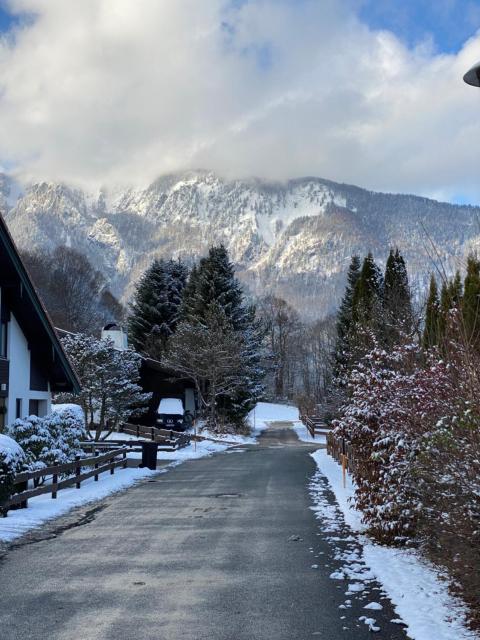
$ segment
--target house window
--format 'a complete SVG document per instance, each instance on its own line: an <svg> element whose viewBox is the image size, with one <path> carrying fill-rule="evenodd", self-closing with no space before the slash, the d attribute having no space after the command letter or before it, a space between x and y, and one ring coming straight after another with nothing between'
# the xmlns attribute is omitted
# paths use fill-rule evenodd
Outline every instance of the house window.
<svg viewBox="0 0 480 640"><path fill-rule="evenodd" d="M16 418L18 419L22 417L22 399L17 398L16 401Z"/></svg>
<svg viewBox="0 0 480 640"><path fill-rule="evenodd" d="M29 401L29 415L34 415L39 416L39 400L31 399Z"/></svg>
<svg viewBox="0 0 480 640"><path fill-rule="evenodd" d="M7 358L7 346L8 324L5 322L1 322L0 325L0 357Z"/></svg>

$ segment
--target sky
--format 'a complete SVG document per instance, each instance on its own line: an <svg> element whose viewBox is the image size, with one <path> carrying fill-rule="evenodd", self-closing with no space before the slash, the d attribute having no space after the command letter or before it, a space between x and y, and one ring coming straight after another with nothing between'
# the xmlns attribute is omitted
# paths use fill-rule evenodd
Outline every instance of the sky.
<svg viewBox="0 0 480 640"><path fill-rule="evenodd" d="M144 186L162 174L197 168L210 169L227 178L258 177L275 180L314 175L375 190L413 193L461 203L480 203L480 91L462 83L464 71L480 59L480 0L269 0L0 0L0 167L24 181L37 180L63 181L94 190L101 187Z"/></svg>

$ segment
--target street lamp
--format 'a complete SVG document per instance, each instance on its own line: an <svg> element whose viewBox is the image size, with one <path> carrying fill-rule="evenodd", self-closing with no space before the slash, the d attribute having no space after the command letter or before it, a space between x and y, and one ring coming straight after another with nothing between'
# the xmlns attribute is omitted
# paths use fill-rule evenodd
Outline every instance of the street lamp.
<svg viewBox="0 0 480 640"><path fill-rule="evenodd" d="M464 75L463 80L468 84L476 87L480 87L480 62L475 65Z"/></svg>

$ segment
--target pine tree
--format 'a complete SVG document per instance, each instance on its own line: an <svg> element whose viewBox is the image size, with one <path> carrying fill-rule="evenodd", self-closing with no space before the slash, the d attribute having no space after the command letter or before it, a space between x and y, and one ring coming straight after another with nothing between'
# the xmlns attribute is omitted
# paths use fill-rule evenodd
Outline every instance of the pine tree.
<svg viewBox="0 0 480 640"><path fill-rule="evenodd" d="M354 358L355 362L367 350L372 347L372 338L380 338L383 333L383 312L382 308L383 288L383 279L380 271L370 252L364 259L361 271L355 287L352 306L352 325L350 341L355 354Z"/></svg>
<svg viewBox="0 0 480 640"><path fill-rule="evenodd" d="M466 338L471 345L475 348L480 347L480 262L475 256L470 255L467 260L467 271L464 283L464 290L462 310L464 328Z"/></svg>
<svg viewBox="0 0 480 640"><path fill-rule="evenodd" d="M131 315L128 322L130 340L136 350L153 358L160 359L165 351L167 341L174 332L178 321L183 292L187 276L187 269L181 262L172 260L155 260L143 275L137 285L131 309Z"/></svg>
<svg viewBox="0 0 480 640"><path fill-rule="evenodd" d="M256 319L255 308L245 302L243 291L235 275L234 268L228 257L228 253L224 246L210 248L208 256L200 260L199 265L193 269L184 291L183 301L181 309L182 331L185 336L191 336L198 326L207 327L221 310L225 318L225 327L235 332L242 346L242 382L236 377L238 383L220 396L218 400L219 406L225 418L235 424L239 424L254 405L263 392L263 381L264 373L261 363L263 351L263 339L262 328ZM204 385L208 386L208 380L204 380Z"/></svg>
<svg viewBox="0 0 480 640"><path fill-rule="evenodd" d="M408 334L412 331L413 318L411 302L411 296L409 287L407 269L403 258L397 247L396 251L390 250L386 265L383 293L383 306L384 312L385 334L384 338L387 347L391 348L393 345L398 343L402 335Z"/></svg>
<svg viewBox="0 0 480 640"><path fill-rule="evenodd" d="M460 309L463 303L463 287L460 273L457 269L455 276L449 283L449 294L452 308L456 308Z"/></svg>
<svg viewBox="0 0 480 640"><path fill-rule="evenodd" d="M242 328L246 312L246 308L243 302L243 291L235 275L233 264L230 262L226 248L222 245L210 248L208 256L201 259L197 268L193 270L185 291L181 313L182 319L192 319L199 321L206 316L207 310L212 303L218 304L223 310L227 319L232 322L235 330Z"/></svg>
<svg viewBox="0 0 480 640"><path fill-rule="evenodd" d="M438 295L438 289L435 277L432 273L430 281L429 293L426 306L425 325L422 341L424 349L428 349L438 345L439 343L439 309L440 303Z"/></svg>
<svg viewBox="0 0 480 640"><path fill-rule="evenodd" d="M335 359L337 367L337 373L347 364L350 356L350 351L349 338L352 327L353 301L355 288L360 275L360 267L361 265L359 256L353 256L349 268L347 275L347 283L337 316L337 325L336 323L337 337L335 351Z"/></svg>

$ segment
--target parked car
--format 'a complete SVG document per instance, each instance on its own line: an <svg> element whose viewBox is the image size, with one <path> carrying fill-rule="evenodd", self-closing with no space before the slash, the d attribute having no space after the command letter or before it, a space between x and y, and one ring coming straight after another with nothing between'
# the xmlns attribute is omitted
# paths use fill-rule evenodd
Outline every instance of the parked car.
<svg viewBox="0 0 480 640"><path fill-rule="evenodd" d="M185 429L184 412L182 401L176 398L161 398L157 412L157 426L160 428L169 429L177 431L182 431Z"/></svg>

